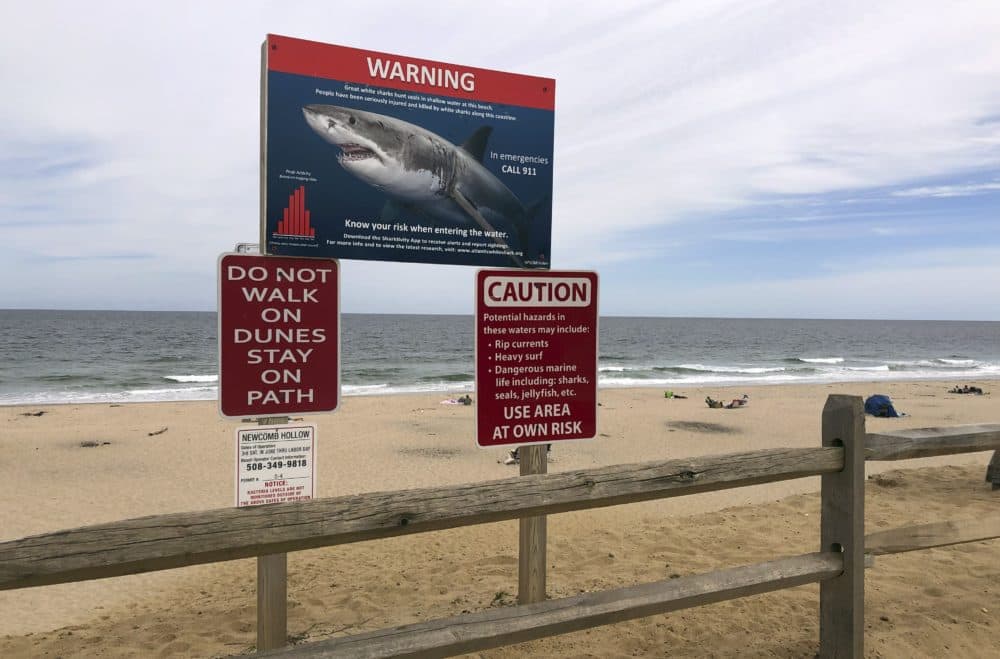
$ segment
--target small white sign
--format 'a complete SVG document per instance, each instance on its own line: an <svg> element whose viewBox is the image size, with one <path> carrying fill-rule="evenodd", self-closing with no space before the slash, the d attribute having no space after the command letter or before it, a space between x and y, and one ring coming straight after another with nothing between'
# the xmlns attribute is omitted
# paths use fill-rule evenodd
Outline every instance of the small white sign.
<svg viewBox="0 0 1000 659"><path fill-rule="evenodd" d="M316 455L315 441L316 429L314 425L282 425L278 426L258 426L236 429L236 507L308 500L314 498L314 490Z"/></svg>

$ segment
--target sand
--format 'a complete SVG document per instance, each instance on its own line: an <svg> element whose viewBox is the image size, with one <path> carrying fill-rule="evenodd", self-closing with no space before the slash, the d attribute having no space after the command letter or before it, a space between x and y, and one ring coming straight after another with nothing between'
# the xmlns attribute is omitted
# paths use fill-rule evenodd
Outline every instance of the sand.
<svg viewBox="0 0 1000 659"><path fill-rule="evenodd" d="M234 430L244 424L219 419L214 402L0 407L0 540L132 517L234 505ZM548 595L558 597L747 564L818 549L818 477L549 517ZM994 393L983 396L947 394L951 381L687 389L688 399L664 399L662 389L601 389L598 439L555 445L550 472L612 464L779 447L819 446L820 413L828 393L888 394L906 418L866 420L868 431L1000 421L1000 382L970 382ZM252 652L255 638L255 561L243 560L91 582L0 592L0 656L220 656ZM320 638L509 605L517 598L517 522L507 522L290 554L289 559L289 631L295 640ZM504 451L477 449L473 437L475 407L440 404L455 394L349 398L335 414L306 417L318 427L317 496L480 481L516 475L518 468L501 464ZM1000 616L1000 540L879 558L866 575L866 655L994 657ZM818 586L813 585L560 636L482 653L485 657L812 656L817 648ZM868 463L866 526L869 530L997 513L1000 494L983 481L990 452L892 463ZM727 400L748 392L751 405L740 410L708 409L705 395Z"/></svg>

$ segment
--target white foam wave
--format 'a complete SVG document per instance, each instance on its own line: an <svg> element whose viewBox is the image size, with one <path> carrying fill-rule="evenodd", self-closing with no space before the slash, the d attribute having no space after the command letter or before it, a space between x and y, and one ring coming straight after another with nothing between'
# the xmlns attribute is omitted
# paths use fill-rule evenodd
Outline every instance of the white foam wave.
<svg viewBox="0 0 1000 659"><path fill-rule="evenodd" d="M358 396L404 394L443 392L474 392L474 384L471 380L464 382L446 382L426 383L407 385L391 385L384 383L368 385L342 385L342 394L346 396Z"/></svg>
<svg viewBox="0 0 1000 659"><path fill-rule="evenodd" d="M700 364L680 364L676 368L713 373L729 373L752 374L759 374L781 372L787 370L783 367L757 367L735 366L711 366Z"/></svg>
<svg viewBox="0 0 1000 659"><path fill-rule="evenodd" d="M214 374L212 375L172 375L164 376L164 379L181 383L199 383L218 382L218 375Z"/></svg>
<svg viewBox="0 0 1000 659"><path fill-rule="evenodd" d="M800 361L807 363L834 364L838 364L842 363L846 360L841 357L816 357L814 358L799 358Z"/></svg>
<svg viewBox="0 0 1000 659"><path fill-rule="evenodd" d="M110 403L187 401L210 400L218 398L218 388L214 386L195 386L189 387L138 389L129 391L107 392L53 391L0 395L0 405L23 405Z"/></svg>
<svg viewBox="0 0 1000 659"><path fill-rule="evenodd" d="M883 365L868 367L857 366L853 367L846 367L847 370L852 371L875 372L886 372L890 371L890 366L884 363Z"/></svg>
<svg viewBox="0 0 1000 659"><path fill-rule="evenodd" d="M926 367L941 367L942 365L935 360L929 360L923 359L921 360L887 360L887 363L892 366L911 367L915 366Z"/></svg>
<svg viewBox="0 0 1000 659"><path fill-rule="evenodd" d="M342 385L341 392L345 395L360 395L378 393L385 393L390 386L386 384L375 384L373 385Z"/></svg>
<svg viewBox="0 0 1000 659"><path fill-rule="evenodd" d="M944 364L950 365L965 366L970 366L978 364L975 360L969 359L953 359L939 358L937 361Z"/></svg>

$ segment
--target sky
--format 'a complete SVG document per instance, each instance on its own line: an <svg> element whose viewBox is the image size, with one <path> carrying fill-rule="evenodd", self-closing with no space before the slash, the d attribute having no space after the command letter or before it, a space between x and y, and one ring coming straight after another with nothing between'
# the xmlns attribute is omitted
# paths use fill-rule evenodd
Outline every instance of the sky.
<svg viewBox="0 0 1000 659"><path fill-rule="evenodd" d="M596 270L600 277L600 310L603 315L1000 320L1000 6L999 2L677 0L670 2L222 2L35 2L0 7L0 230L2 234L0 308L215 310L217 258L237 243L258 241L260 45L268 33L556 79L552 262L556 269ZM473 313L475 267L342 261L341 311L372 313Z"/></svg>

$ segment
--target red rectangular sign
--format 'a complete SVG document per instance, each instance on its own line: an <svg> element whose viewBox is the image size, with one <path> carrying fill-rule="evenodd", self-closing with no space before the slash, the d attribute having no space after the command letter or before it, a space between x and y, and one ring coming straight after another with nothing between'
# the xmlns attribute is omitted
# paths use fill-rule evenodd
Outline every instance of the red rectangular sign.
<svg viewBox="0 0 1000 659"><path fill-rule="evenodd" d="M561 440L594 438L597 434L598 280L597 273L566 271L481 270L476 275L476 341L477 441L480 447L547 443Z"/></svg>
<svg viewBox="0 0 1000 659"><path fill-rule="evenodd" d="M219 260L219 408L222 415L228 417L253 417L325 412L333 411L338 407L340 390L339 281L338 262L328 259L292 258L239 254L224 254Z"/></svg>
<svg viewBox="0 0 1000 659"><path fill-rule="evenodd" d="M438 94L501 104L521 106L554 111L555 79L450 64L394 54L370 51L270 34L266 40L268 70L317 78L335 79L362 85L384 86L414 92Z"/></svg>

